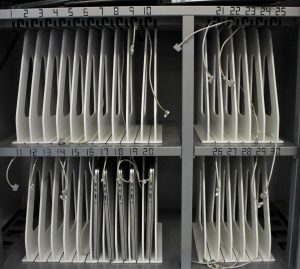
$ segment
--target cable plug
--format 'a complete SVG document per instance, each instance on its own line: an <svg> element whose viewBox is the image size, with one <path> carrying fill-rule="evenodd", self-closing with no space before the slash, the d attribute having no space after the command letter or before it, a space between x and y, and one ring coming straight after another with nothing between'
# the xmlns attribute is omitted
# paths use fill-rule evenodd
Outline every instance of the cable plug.
<svg viewBox="0 0 300 269"><path fill-rule="evenodd" d="M257 207L258 209L262 207L264 203L262 202L258 202Z"/></svg>
<svg viewBox="0 0 300 269"><path fill-rule="evenodd" d="M213 84L212 83L214 79L214 76L209 73L206 75L208 76L208 80L209 84Z"/></svg>
<svg viewBox="0 0 300 269"><path fill-rule="evenodd" d="M171 113L170 112L169 110L165 110L164 118L169 117L167 116Z"/></svg>
<svg viewBox="0 0 300 269"><path fill-rule="evenodd" d="M62 195L64 194L60 195L60 199L62 200L66 200L66 195Z"/></svg>
<svg viewBox="0 0 300 269"><path fill-rule="evenodd" d="M264 192L260 194L260 198L264 200L268 198L269 194L268 196L268 192Z"/></svg>
<svg viewBox="0 0 300 269"><path fill-rule="evenodd" d="M235 83L235 81L233 80L228 80L227 79L226 84L228 87L232 87Z"/></svg>
<svg viewBox="0 0 300 269"><path fill-rule="evenodd" d="M136 46L132 45L130 47L130 52L132 56L134 53L134 47Z"/></svg>
<svg viewBox="0 0 300 269"><path fill-rule="evenodd" d="M182 49L181 44L180 46L177 42L173 47L177 52L180 52Z"/></svg>
<svg viewBox="0 0 300 269"><path fill-rule="evenodd" d="M17 184L13 184L12 187L12 191L18 191L19 185Z"/></svg>

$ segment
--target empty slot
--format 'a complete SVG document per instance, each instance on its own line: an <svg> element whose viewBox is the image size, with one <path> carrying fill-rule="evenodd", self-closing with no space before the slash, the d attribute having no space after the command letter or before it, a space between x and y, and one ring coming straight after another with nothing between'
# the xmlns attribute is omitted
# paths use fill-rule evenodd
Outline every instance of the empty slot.
<svg viewBox="0 0 300 269"><path fill-rule="evenodd" d="M33 67L33 61L31 57L29 60L28 74L27 81L26 93L25 106L25 116L28 117L29 115L30 100L31 90L32 83Z"/></svg>
<svg viewBox="0 0 300 269"><path fill-rule="evenodd" d="M227 112L230 116L232 113L232 98L231 100L232 96L231 93L231 89L227 87L227 91L226 89L227 93Z"/></svg>
<svg viewBox="0 0 300 269"><path fill-rule="evenodd" d="M45 83L45 73L46 65L45 60L46 59L42 58L40 74L39 86L38 93L38 99L37 110L37 114L39 117L42 116L43 104L44 97Z"/></svg>
<svg viewBox="0 0 300 269"><path fill-rule="evenodd" d="M251 82L252 88L251 86L252 94L252 105L254 106L254 110L257 115L258 113L258 104L257 87L257 83L256 76L255 65L254 58L253 56L252 63L252 73Z"/></svg>
<svg viewBox="0 0 300 269"><path fill-rule="evenodd" d="M74 191L75 189L75 174L76 173L72 172L72 178L70 182L71 182L70 186L69 186L71 190L70 193L70 213L69 218L70 220L69 225L69 229L71 229L76 219L76 205L75 207L76 199L76 195Z"/></svg>
<svg viewBox="0 0 300 269"><path fill-rule="evenodd" d="M242 60L240 57L240 78L239 85L240 83L239 88L239 110L240 114L245 115L245 99L244 101L245 96L243 84L244 84L244 79L242 67Z"/></svg>
<svg viewBox="0 0 300 269"><path fill-rule="evenodd" d="M83 100L82 95L82 69L82 64L80 59L79 63L78 80L77 97L76 112L77 116L81 115L82 113L82 105Z"/></svg>
<svg viewBox="0 0 300 269"><path fill-rule="evenodd" d="M247 179L247 184L248 182L247 190L244 194L246 199L244 200L246 201L245 208L245 212L246 220L250 227L252 226L252 219L251 204L251 200L253 191L253 187L251 183L252 183L251 181L252 173L248 172L250 171L248 169L245 176Z"/></svg>
<svg viewBox="0 0 300 269"><path fill-rule="evenodd" d="M40 177L39 172L37 172L34 186L35 195L34 196L34 203L33 220L33 225L32 229L35 230L37 228L39 219L39 214L40 196Z"/></svg>
<svg viewBox="0 0 300 269"><path fill-rule="evenodd" d="M265 57L263 66L264 68L263 78L264 80L264 96L265 108L265 112L267 115L271 115L272 110L271 105L270 85L269 84L269 74L268 69L267 60Z"/></svg>
<svg viewBox="0 0 300 269"><path fill-rule="evenodd" d="M66 73L65 82L64 93L64 97L63 112L64 116L67 116L70 112L70 85L71 77L70 66L70 62L69 57L66 62Z"/></svg>
<svg viewBox="0 0 300 269"><path fill-rule="evenodd" d="M84 188L82 194L82 199L83 203L82 210L82 223L85 224L88 219L87 218L88 211L87 204L88 203L87 198L88 200L87 196L87 192L86 194L87 188L87 180L86 171L83 175L84 179L83 184Z"/></svg>
<svg viewBox="0 0 300 269"><path fill-rule="evenodd" d="M46 200L47 198L46 207L46 212L45 217L46 215L45 224L45 229L48 229L50 227L51 223L51 217L52 199L52 177L51 172L49 172L47 178L47 195Z"/></svg>
<svg viewBox="0 0 300 269"><path fill-rule="evenodd" d="M108 91L107 86L108 81L107 66L107 60L105 56L104 67L104 80L102 94L103 105L102 108L102 114L104 117L107 113L107 89Z"/></svg>
<svg viewBox="0 0 300 269"><path fill-rule="evenodd" d="M50 106L50 115L53 116L56 114L57 101L57 97L58 75L58 66L57 57L56 59L55 57L54 62L53 78L52 85L51 97Z"/></svg>
<svg viewBox="0 0 300 269"><path fill-rule="evenodd" d="M256 196L258 200L261 200L260 196L263 192L263 188L262 183L263 185L262 175L262 171L259 171L258 173L257 190L257 196ZM263 206L258 209L258 220L262 228L263 230L264 228L264 213L263 208L264 208Z"/></svg>
<svg viewBox="0 0 300 269"><path fill-rule="evenodd" d="M238 199L238 171L235 172L235 177L233 187L234 192L232 193L233 199L233 218L234 223L237 223L239 220L239 216Z"/></svg>
<svg viewBox="0 0 300 269"><path fill-rule="evenodd" d="M60 197L58 200L57 213L57 225L56 230L58 230L63 224L63 217L64 213L63 208L63 201ZM60 177L59 182L59 192L58 190L59 196L62 192L62 190L63 178L64 176L62 170L59 174Z"/></svg>
<svg viewBox="0 0 300 269"><path fill-rule="evenodd" d="M93 74L94 70L93 72L94 66L94 59L92 59L91 70L91 74L92 74L91 78L90 89L90 99L89 114L91 115L95 114L96 111L95 110L96 105L95 102L95 95L94 82L95 76Z"/></svg>

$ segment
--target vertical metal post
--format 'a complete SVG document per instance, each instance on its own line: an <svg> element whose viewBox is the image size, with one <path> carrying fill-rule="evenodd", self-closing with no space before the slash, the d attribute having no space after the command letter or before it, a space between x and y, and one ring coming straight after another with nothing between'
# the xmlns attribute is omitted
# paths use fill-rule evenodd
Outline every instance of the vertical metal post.
<svg viewBox="0 0 300 269"><path fill-rule="evenodd" d="M300 185L299 187L300 167L299 159L300 157L299 151L300 139L300 25L298 20L298 37L297 72L296 91L295 112L294 135L294 142L298 148L298 152L296 157L293 162L291 184L290 189L289 212L288 227L287 250L287 254L288 268L294 269L299 267L296 267L297 247L297 243L299 239L299 235L298 231L299 225L300 198Z"/></svg>
<svg viewBox="0 0 300 269"><path fill-rule="evenodd" d="M194 138L193 120L194 110L194 38L192 37L183 45L182 56L182 177L181 216L181 269L191 269L192 238L192 205L193 183L193 166L194 146L193 142ZM194 31L194 16L183 16L182 21L182 32L183 38Z"/></svg>

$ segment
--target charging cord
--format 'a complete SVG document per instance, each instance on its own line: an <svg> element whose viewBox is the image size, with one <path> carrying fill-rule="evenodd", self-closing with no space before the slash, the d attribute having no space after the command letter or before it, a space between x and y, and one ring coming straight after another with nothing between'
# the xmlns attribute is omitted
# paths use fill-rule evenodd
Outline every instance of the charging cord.
<svg viewBox="0 0 300 269"><path fill-rule="evenodd" d="M205 28L205 30L202 42L202 64L205 70L206 74L208 78L208 82L211 84L213 82L214 76L209 72L208 67L208 62L206 56L205 50L207 45L206 38L208 33L209 27L211 27L215 22L216 21L211 21L208 26L208 27Z"/></svg>
<svg viewBox="0 0 300 269"><path fill-rule="evenodd" d="M10 181L9 176L9 171L11 166L15 160L17 156L16 156L12 158L7 167L6 172L6 180L9 186L11 187L12 191L18 191L19 185L15 183L13 185Z"/></svg>
<svg viewBox="0 0 300 269"><path fill-rule="evenodd" d="M164 118L166 118L170 113L170 111L166 109L162 106L158 100L157 96L154 91L152 80L151 72L152 66L152 61L153 49L151 37L148 29L147 28L146 34L149 41L149 47L150 51L149 62L148 73L150 88L153 96L155 100L155 101L159 107L164 113Z"/></svg>
<svg viewBox="0 0 300 269"><path fill-rule="evenodd" d="M203 28L201 28L193 32L184 38L179 44L177 43L175 44L173 48L178 52L180 52L182 50L182 46L191 38L198 33L203 31L207 29L213 28L230 22L231 23L233 23L233 20L228 20L221 22L217 23L214 23L215 21L213 21L207 26ZM214 24L212 24L213 22Z"/></svg>
<svg viewBox="0 0 300 269"><path fill-rule="evenodd" d="M67 190L68 188L67 183L68 185L66 170L66 165L67 161L66 159L62 162L59 158L59 162L63 173L62 180L62 192L60 196L60 197L62 200L66 200L67 196Z"/></svg>
<svg viewBox="0 0 300 269"><path fill-rule="evenodd" d="M192 263L203 265L205 265L210 268L213 269L231 269L243 267L253 262L257 261L258 257L254 259L247 262L245 262L241 263L237 261L232 264L227 266L225 265L221 265L221 263L214 260L206 261L204 259L204 262L192 261Z"/></svg>
<svg viewBox="0 0 300 269"><path fill-rule="evenodd" d="M35 170L36 164L38 160L38 158L36 158L33 164L29 179L29 185L31 190L34 190L35 185L32 183L34 170Z"/></svg>
<svg viewBox="0 0 300 269"><path fill-rule="evenodd" d="M136 32L138 28L138 25L136 24L134 24L133 34L132 45L130 47L130 52L132 56L134 54L135 44L136 36Z"/></svg>
<svg viewBox="0 0 300 269"><path fill-rule="evenodd" d="M233 38L233 37L242 27L243 26L239 26L235 31L231 33L223 43L220 50L219 57L219 62L222 78L224 80L225 80L228 87L232 87L235 83L235 81L233 80L231 80L224 74L221 61L222 53L225 46L229 40Z"/></svg>
<svg viewBox="0 0 300 269"><path fill-rule="evenodd" d="M150 178L146 179L143 178L143 179L140 178L140 174L136 163L135 163L134 159L130 160L131 159L121 159L123 160L119 160L117 166L117 180L121 180L127 183L129 183L132 181L124 179L118 172L122 163L127 162L133 166L134 168L135 173L137 177L139 185L141 188L141 183L144 184L149 181L150 181Z"/></svg>

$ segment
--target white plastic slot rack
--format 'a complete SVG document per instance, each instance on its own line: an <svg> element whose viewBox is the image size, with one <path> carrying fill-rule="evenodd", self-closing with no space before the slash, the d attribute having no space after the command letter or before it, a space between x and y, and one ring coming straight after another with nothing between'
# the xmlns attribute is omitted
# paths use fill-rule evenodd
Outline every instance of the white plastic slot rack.
<svg viewBox="0 0 300 269"><path fill-rule="evenodd" d="M268 180L266 157L259 157L256 165L253 157L215 157L212 159L201 157L196 160L196 171L195 176L197 184L197 212L196 221L193 225L193 232L199 262L203 263L211 261L221 262L259 262L274 261L271 251L271 231L269 201L268 194L261 198L261 193L268 193L267 179ZM261 200L262 205L258 206L257 200ZM252 176L254 170L254 179Z"/></svg>
<svg viewBox="0 0 300 269"><path fill-rule="evenodd" d="M85 158L67 158L63 160L56 158L32 158L28 187L28 194L25 233L25 249L26 253L23 262L64 262L87 263L107 262L120 263L162 263L162 224L158 222L157 179L157 161L154 157L150 159L142 158L131 161L135 163L136 168L131 164L123 162L118 166L119 158Z"/></svg>
<svg viewBox="0 0 300 269"><path fill-rule="evenodd" d="M134 41L134 28L120 29L116 27L113 31L107 28L97 29L90 28L86 30L79 28L75 30L65 29L61 31L55 30L29 30L25 32L16 113L16 143L158 143L162 143L162 126L157 123L157 29L145 29L143 43ZM133 60L142 72L142 85L136 85L134 77L136 68L133 68ZM136 58L132 50L132 46L145 52L142 59ZM147 99L150 95L153 100L153 109L149 109ZM141 102L136 101L136 92L141 92ZM136 116L140 110L140 117ZM140 109L136 105L140 103Z"/></svg>
<svg viewBox="0 0 300 269"><path fill-rule="evenodd" d="M203 143L223 143L230 142L237 143L241 142L250 143L256 142L261 143L280 142L279 137L279 111L272 38L270 28L241 28L235 34L230 27L221 30L217 28L209 30L206 40L205 33L199 33L198 44L198 53L196 73L196 119L195 130ZM225 45L221 55L221 47L227 39L228 41ZM209 73L214 77L211 81L209 77Z"/></svg>

